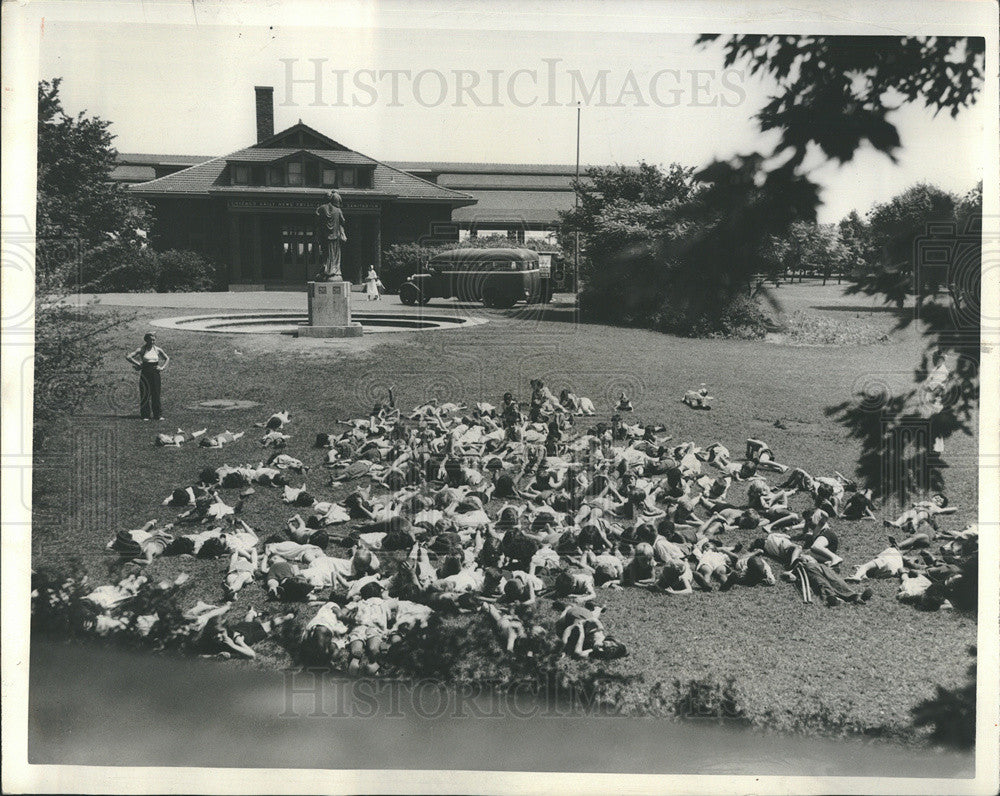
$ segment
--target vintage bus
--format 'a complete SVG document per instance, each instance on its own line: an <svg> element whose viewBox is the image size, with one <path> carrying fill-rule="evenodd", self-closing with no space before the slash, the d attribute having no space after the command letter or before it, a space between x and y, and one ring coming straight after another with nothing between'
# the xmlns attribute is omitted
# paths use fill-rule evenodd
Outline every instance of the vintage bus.
<svg viewBox="0 0 1000 796"><path fill-rule="evenodd" d="M549 302L557 286L554 282L553 255L520 248L492 248L486 249L465 248L445 251L432 256L419 273L412 276L399 289L400 302L408 305L428 303L433 298L457 298L462 301L481 301L488 307L509 308L521 300L528 303Z"/></svg>

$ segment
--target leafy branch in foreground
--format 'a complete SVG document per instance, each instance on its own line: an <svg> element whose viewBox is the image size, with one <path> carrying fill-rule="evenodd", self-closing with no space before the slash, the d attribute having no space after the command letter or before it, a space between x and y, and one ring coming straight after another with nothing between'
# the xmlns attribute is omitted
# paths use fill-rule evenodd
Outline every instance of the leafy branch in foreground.
<svg viewBox="0 0 1000 796"><path fill-rule="evenodd" d="M982 208L981 185L958 203L923 185L872 212L866 242L857 216L842 221L841 231L862 263L856 290L900 306L913 295L927 344L911 390L903 395L884 395L873 410L871 396L859 396L829 410L864 446L857 470L860 479L883 492L896 491L902 496L942 485L940 452L947 437L959 431L971 434L971 419L978 405L979 319L979 280L982 243ZM964 37L885 37L748 35L724 37L707 33L696 40L704 46L721 41L725 66L747 65L751 73L772 81L772 95L756 117L761 132L779 131L780 139L770 154L738 159L738 164L754 168L754 182L766 190L779 186L770 179L782 171L800 180L798 190L772 199L803 220L814 221L819 199L815 187L802 173L807 154L815 148L830 160L846 163L866 145L894 160L901 141L891 115L905 104L920 103L935 114L945 112L954 116L974 104L984 82L985 39ZM731 179L735 165L714 164L695 177L713 182ZM921 255L935 247L951 250L944 267ZM899 433L917 427L920 434Z"/></svg>

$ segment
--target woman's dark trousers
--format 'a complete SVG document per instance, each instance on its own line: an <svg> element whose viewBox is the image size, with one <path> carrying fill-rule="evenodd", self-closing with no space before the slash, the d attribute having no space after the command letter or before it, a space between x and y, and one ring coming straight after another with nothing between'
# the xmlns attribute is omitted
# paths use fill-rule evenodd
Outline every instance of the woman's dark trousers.
<svg viewBox="0 0 1000 796"><path fill-rule="evenodd" d="M156 365L144 365L141 369L139 384L140 404L140 414L142 418L156 419L162 416L161 397L161 374Z"/></svg>

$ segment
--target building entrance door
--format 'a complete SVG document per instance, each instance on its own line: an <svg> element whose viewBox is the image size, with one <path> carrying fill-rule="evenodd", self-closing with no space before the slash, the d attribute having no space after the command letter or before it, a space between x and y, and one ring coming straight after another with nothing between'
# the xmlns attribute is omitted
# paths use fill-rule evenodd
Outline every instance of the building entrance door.
<svg viewBox="0 0 1000 796"><path fill-rule="evenodd" d="M316 234L316 226L313 214L261 214L259 218L260 230L260 273L263 281L302 284L314 278L321 267L322 259L321 243ZM345 210L346 220L345 230L348 240L342 244L341 263L343 278L355 284L363 280L371 264L380 270L380 223L378 214L352 212L349 207ZM245 257L250 257L251 235L243 235L240 240L249 248Z"/></svg>
<svg viewBox="0 0 1000 796"><path fill-rule="evenodd" d="M267 218L262 236L263 275L265 280L295 283L303 283L313 277L319 266L320 258L319 242L315 235L315 227L311 220L302 216L291 216L275 215Z"/></svg>

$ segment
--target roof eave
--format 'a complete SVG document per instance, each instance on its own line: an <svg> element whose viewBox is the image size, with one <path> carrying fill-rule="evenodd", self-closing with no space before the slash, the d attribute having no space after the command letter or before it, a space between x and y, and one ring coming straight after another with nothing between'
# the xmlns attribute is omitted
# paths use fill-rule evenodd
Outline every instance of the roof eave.
<svg viewBox="0 0 1000 796"><path fill-rule="evenodd" d="M339 188L299 186L240 186L222 185L208 188L209 195L225 195L289 196L300 194L311 197L323 197L333 189L345 197L358 198L366 198L392 200L396 198L395 194L364 189L354 190Z"/></svg>
<svg viewBox="0 0 1000 796"><path fill-rule="evenodd" d="M153 197L197 198L207 198L211 195L206 191L159 190L151 189L143 190L142 186L149 183L137 183L135 184L126 184L125 187L131 193L142 196Z"/></svg>
<svg viewBox="0 0 1000 796"><path fill-rule="evenodd" d="M262 187L257 190L231 186L216 186L203 191L162 190L142 189L143 183L126 185L129 192L138 196L162 198L210 198L214 196L226 197L239 196L258 196L264 198L271 196L288 196L300 193L313 198L328 192L330 188L314 188L274 191L274 187ZM412 202L442 204L448 204L455 208L475 205L479 201L474 198L412 196L402 196L398 194L382 192L352 191L337 189L344 197L379 200L400 203Z"/></svg>
<svg viewBox="0 0 1000 796"><path fill-rule="evenodd" d="M413 197L394 195L392 201L401 203L410 202L426 202L442 204L448 204L457 207L471 206L478 203L478 200L474 198L464 199L445 197L427 197L417 196Z"/></svg>

